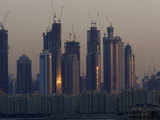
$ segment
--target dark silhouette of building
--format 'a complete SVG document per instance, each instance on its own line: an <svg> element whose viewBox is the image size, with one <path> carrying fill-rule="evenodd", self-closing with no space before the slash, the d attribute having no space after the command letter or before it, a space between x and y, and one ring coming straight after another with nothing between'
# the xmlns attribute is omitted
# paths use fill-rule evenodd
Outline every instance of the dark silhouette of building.
<svg viewBox="0 0 160 120"><path fill-rule="evenodd" d="M78 95L80 90L79 90L80 74L80 44L79 42L71 41L70 42L66 42L65 45L65 52L62 58L62 80L63 92L64 94L73 95Z"/></svg>
<svg viewBox="0 0 160 120"><path fill-rule="evenodd" d="M40 93L40 74L39 72L36 76L36 79L34 80L32 80L32 93Z"/></svg>
<svg viewBox="0 0 160 120"><path fill-rule="evenodd" d="M127 89L134 88L135 80L135 64L134 55L133 55L131 46L128 44L127 46L126 44L125 51L125 89Z"/></svg>
<svg viewBox="0 0 160 120"><path fill-rule="evenodd" d="M80 60L80 43L75 41L69 41L71 42L66 42L65 45L65 50L66 54L73 54L77 55L79 62Z"/></svg>
<svg viewBox="0 0 160 120"><path fill-rule="evenodd" d="M13 95L15 94L15 88L16 80L14 76L14 74L10 74L9 77L9 85L8 94Z"/></svg>
<svg viewBox="0 0 160 120"><path fill-rule="evenodd" d="M150 76L144 76L143 80L142 78L143 84L142 82L143 86L143 87L145 90L152 91L152 90L155 91L157 90L158 92L160 89L159 85L160 87L160 72L156 72L158 73L152 73L152 75Z"/></svg>
<svg viewBox="0 0 160 120"><path fill-rule="evenodd" d="M16 93L23 94L28 94L32 92L32 87L31 89L32 85L32 69L31 65L32 63L28 56L24 55L23 55L19 57L19 60L17 60L17 76L16 89Z"/></svg>
<svg viewBox="0 0 160 120"><path fill-rule="evenodd" d="M52 69L53 75L52 73L53 78L52 85L53 89L53 93L62 93L62 87L61 70L61 21L56 19L56 16L52 25L52 26L51 30L47 31L48 32L43 34L44 42L44 48L42 49L47 50L52 54Z"/></svg>
<svg viewBox="0 0 160 120"><path fill-rule="evenodd" d="M1 23L0 26L0 90L1 90L6 93L8 93L8 86L9 82L8 77L8 31L6 30L5 29L3 25Z"/></svg>
<svg viewBox="0 0 160 120"><path fill-rule="evenodd" d="M43 50L43 52L41 52L40 57L40 94L45 95L52 95L52 90L53 92L52 87L52 57L51 53L48 52L48 50Z"/></svg>
<svg viewBox="0 0 160 120"><path fill-rule="evenodd" d="M80 93L85 93L87 91L86 88L86 76L84 75L80 77Z"/></svg>
<svg viewBox="0 0 160 120"><path fill-rule="evenodd" d="M100 36L100 30L97 29L96 23L92 23L90 29L89 31L88 29L87 36L87 90L91 91L95 91L100 90L101 76L101 56L100 39L101 39Z"/></svg>
<svg viewBox="0 0 160 120"><path fill-rule="evenodd" d="M108 92L109 93L117 93L124 88L124 50L123 43L120 37L118 36L114 36L114 29L112 26L112 25L107 28L108 34L108 36L103 38L103 62L104 76L104 90Z"/></svg>

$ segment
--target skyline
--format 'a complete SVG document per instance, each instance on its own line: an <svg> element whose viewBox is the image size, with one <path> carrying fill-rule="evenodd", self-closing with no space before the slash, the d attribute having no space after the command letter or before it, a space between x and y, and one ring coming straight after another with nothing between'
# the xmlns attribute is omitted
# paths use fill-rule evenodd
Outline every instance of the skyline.
<svg viewBox="0 0 160 120"><path fill-rule="evenodd" d="M90 6L86 9L84 6L85 2L87 4L92 0L81 1L77 1L69 0L68 2L62 0L59 4L60 7L64 3L64 16L62 30L64 34L62 34L62 47L63 49L64 37L66 42L66 38L69 39L68 35L72 30L72 22L74 25L74 30L78 35L83 36L80 40L81 40L81 46L83 46L82 39L87 40L86 33L90 24L88 15L88 11L94 11L89 13L95 17L98 11L100 12L100 17L103 13L102 17L104 22L107 15L111 20L116 30L117 35L121 36L123 41L127 43L131 43L134 49L136 49L135 53L136 59L136 71L138 76L140 75L142 76L144 72L148 69L148 65L152 66L151 65L155 62L156 67L160 58L159 56L157 56L158 52L155 48L159 49L158 43L158 39L160 28L158 25L158 19L154 19L160 17L160 16L154 16L157 14L149 14L154 13L158 5L152 9L152 5L156 4L156 1L154 0L151 2L147 0L138 1L138 0L127 2L127 0L115 1L108 0L96 1L98 0L93 1L93 6L98 5L97 10ZM9 10L11 13L9 16L7 24L7 29L9 32L9 41L8 39L10 49L9 50L9 71L12 72L16 71L16 61L24 52L32 58L33 64L33 77L39 70L39 56L42 49L42 45L43 41L41 37L43 32L45 32L48 25L52 24L48 22L51 15L50 0L46 1L38 0L33 1L29 0L24 2L25 1L17 0L12 1L6 0L0 1L0 21L3 16L5 12ZM114 8L122 8L122 3L127 3L126 8L119 10ZM7 4L8 1L8 8L2 10L5 6L1 7L3 3ZM72 17L76 15L76 13L81 13L77 19ZM73 3L72 9L69 9L69 3ZM129 6L132 5L139 5L136 8ZM102 5L105 3L110 3L108 6ZM142 8L139 14L135 12ZM106 21L104 26L105 27L109 25ZM78 9L82 5L85 9ZM20 7L16 8L19 3ZM25 8L30 7L30 10ZM136 21L133 25L130 24ZM46 7L42 7L41 4L45 6ZM40 4L36 5L36 2ZM115 4L109 7L111 4ZM33 19L29 19L30 16ZM80 18L82 20L76 20ZM35 51L32 54L31 51ZM154 21L152 23L152 18ZM156 20L157 20L157 24L156 25ZM121 3L120 5L117 3ZM145 5L143 6L143 2ZM106 7L104 11L104 7ZM118 13L122 13L121 15ZM150 47L150 49L146 48ZM29 13L32 12L32 14ZM148 42L148 44L145 43Z"/></svg>

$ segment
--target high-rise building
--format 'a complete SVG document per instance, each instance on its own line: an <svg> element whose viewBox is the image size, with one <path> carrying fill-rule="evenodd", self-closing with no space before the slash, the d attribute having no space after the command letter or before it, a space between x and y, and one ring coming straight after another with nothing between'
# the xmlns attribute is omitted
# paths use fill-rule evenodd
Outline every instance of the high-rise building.
<svg viewBox="0 0 160 120"><path fill-rule="evenodd" d="M101 78L101 55L100 40L101 40L100 35L100 29L99 31L96 25L96 23L92 23L90 28L87 33L87 64L86 62L87 66L87 90L90 91L98 91L100 90Z"/></svg>
<svg viewBox="0 0 160 120"><path fill-rule="evenodd" d="M133 55L131 46L128 44L127 46L126 44L125 51L125 89L129 89L134 88L135 82L135 62L134 55Z"/></svg>
<svg viewBox="0 0 160 120"><path fill-rule="evenodd" d="M4 92L8 93L8 86L9 82L8 77L8 31L6 30L5 29L1 23L0 26L0 90Z"/></svg>
<svg viewBox="0 0 160 120"><path fill-rule="evenodd" d="M80 60L80 43L73 40L73 41L66 42L65 45L65 53L68 54L73 54L77 55L79 62Z"/></svg>
<svg viewBox="0 0 160 120"><path fill-rule="evenodd" d="M50 54L47 50L43 50L43 51L40 55L40 94L43 95L51 95L52 93L52 57L51 52Z"/></svg>
<svg viewBox="0 0 160 120"><path fill-rule="evenodd" d="M17 74L16 89L16 93L21 94L30 94L32 91L32 64L31 66L32 62L29 58L28 56L24 55L22 55L22 57L21 55L17 61Z"/></svg>
<svg viewBox="0 0 160 120"><path fill-rule="evenodd" d="M108 36L103 38L103 64L104 74L104 90L105 90L109 93L117 93L124 88L124 44L119 36L114 37L114 28L111 26L110 25L107 29L108 33Z"/></svg>
<svg viewBox="0 0 160 120"><path fill-rule="evenodd" d="M44 47L45 51L47 49L52 55L52 85L53 91L51 92L61 94L62 92L62 86L61 69L61 55L62 57L61 52L61 21L56 19L56 16L54 19L54 24L53 22L51 30L47 31L48 32L43 34L44 42Z"/></svg>
<svg viewBox="0 0 160 120"><path fill-rule="evenodd" d="M62 58L62 79L63 92L64 94L73 95L78 95L80 91L80 83L79 85L80 79L80 44L79 42L71 41L70 42L66 42L65 45L65 52Z"/></svg>
<svg viewBox="0 0 160 120"><path fill-rule="evenodd" d="M10 74L9 77L9 86L8 93L11 95L15 94L15 86L16 80L14 76L14 74Z"/></svg>

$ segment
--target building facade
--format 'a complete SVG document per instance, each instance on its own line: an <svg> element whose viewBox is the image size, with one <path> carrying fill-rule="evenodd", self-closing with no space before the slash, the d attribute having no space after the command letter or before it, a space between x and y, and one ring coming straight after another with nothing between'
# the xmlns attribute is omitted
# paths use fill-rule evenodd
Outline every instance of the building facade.
<svg viewBox="0 0 160 120"><path fill-rule="evenodd" d="M47 50L43 50L43 51L40 55L40 94L43 95L52 95L52 90L53 92L52 87L52 57L51 52L50 54Z"/></svg>
<svg viewBox="0 0 160 120"><path fill-rule="evenodd" d="M109 93L119 93L124 87L124 44L119 36L114 36L114 28L111 26L110 25L107 29L108 33L108 36L103 38L103 58L104 80L104 90L108 92Z"/></svg>
<svg viewBox="0 0 160 120"><path fill-rule="evenodd" d="M125 89L129 89L134 88L135 82L135 61L133 53L132 54L132 49L130 45L126 45L125 50Z"/></svg>
<svg viewBox="0 0 160 120"><path fill-rule="evenodd" d="M62 74L63 92L64 94L73 95L78 95L80 91L80 62L80 44L79 42L71 41L70 42L66 42L65 45L65 52L62 59Z"/></svg>
<svg viewBox="0 0 160 120"><path fill-rule="evenodd" d="M54 22L53 22L51 30L47 31L48 32L43 34L44 43L44 47L45 51L47 49L52 55L52 85L53 91L51 92L61 94L62 92L62 85L61 68L61 55L62 57L61 52L61 21L56 19L57 18L54 18Z"/></svg>
<svg viewBox="0 0 160 120"><path fill-rule="evenodd" d="M96 25L96 23L92 23L90 28L87 33L87 64L86 62L87 66L86 65L87 69L87 90L90 91L98 91L100 90L101 78L101 56L100 39L101 39L100 36L100 29L99 31Z"/></svg>
<svg viewBox="0 0 160 120"><path fill-rule="evenodd" d="M28 56L24 55L22 55L22 57L21 55L17 61L17 74L16 89L16 93L21 94L30 94L32 91L32 87L31 89L32 85L32 62L29 58Z"/></svg>
<svg viewBox="0 0 160 120"><path fill-rule="evenodd" d="M6 93L8 93L8 86L9 82L8 77L8 31L6 30L5 29L1 23L0 26L0 90Z"/></svg>

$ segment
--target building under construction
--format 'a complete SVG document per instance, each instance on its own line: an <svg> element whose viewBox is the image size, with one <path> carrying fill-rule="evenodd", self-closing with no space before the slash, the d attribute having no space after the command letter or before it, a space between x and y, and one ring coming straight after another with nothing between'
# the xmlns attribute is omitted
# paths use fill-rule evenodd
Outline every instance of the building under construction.
<svg viewBox="0 0 160 120"><path fill-rule="evenodd" d="M100 40L101 40L100 35L100 29L99 31L96 25L96 23L91 23L91 27L90 28L87 32L87 38L88 36L87 41L87 87L88 91L98 91L100 90L101 78L101 55Z"/></svg>
<svg viewBox="0 0 160 120"><path fill-rule="evenodd" d="M43 34L44 44L44 48L42 49L47 50L51 53L52 57L52 73L53 79L52 83L53 93L57 93L61 94L62 92L62 87L61 70L61 21L56 19L56 17L55 17L51 28L50 30Z"/></svg>
<svg viewBox="0 0 160 120"><path fill-rule="evenodd" d="M80 90L79 88L80 78L80 43L75 41L70 41L65 43L65 53L63 54L62 61L62 73L63 89L63 93L69 95L78 95Z"/></svg>
<svg viewBox="0 0 160 120"><path fill-rule="evenodd" d="M135 60L134 55L132 51L131 45L127 44L129 45L126 45L125 50L125 89L130 89L134 88L135 82Z"/></svg>
<svg viewBox="0 0 160 120"><path fill-rule="evenodd" d="M119 93L123 88L124 90L124 74L125 76L124 69L124 44L119 36L114 36L114 29L111 24L111 26L107 27L108 37L104 36L103 41L103 61L104 77L104 90L109 93Z"/></svg>
<svg viewBox="0 0 160 120"><path fill-rule="evenodd" d="M5 29L3 25L3 24L0 23L0 90L6 93L8 93L8 82L9 84L8 79L8 31L6 30Z"/></svg>

